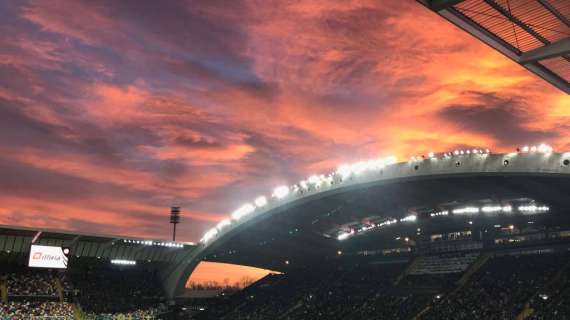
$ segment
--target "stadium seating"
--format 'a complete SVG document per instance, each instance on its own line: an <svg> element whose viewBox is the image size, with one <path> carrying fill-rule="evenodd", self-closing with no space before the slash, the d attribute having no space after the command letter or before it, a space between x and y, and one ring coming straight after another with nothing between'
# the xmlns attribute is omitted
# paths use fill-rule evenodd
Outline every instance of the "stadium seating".
<svg viewBox="0 0 570 320"><path fill-rule="evenodd" d="M515 319L524 312L528 319L534 320L553 319L570 319L570 288L567 272L561 272L570 263L570 255L566 252L559 253L541 252L519 253L497 253L488 260L461 285L457 280L476 260L479 254L455 255L442 255L422 258L423 262L416 262L401 282L395 284L394 279L406 268L402 265L356 265L350 268L311 270L300 270L286 274L268 277L217 305L201 315L202 319L245 319L249 320L276 319L290 320L295 319L390 319L401 320L418 319L426 320L439 319L495 319L500 320ZM436 286L422 286L422 281L440 285Z"/></svg>
<svg viewBox="0 0 570 320"><path fill-rule="evenodd" d="M76 319L76 313L81 314L84 320L144 319L158 319L160 314L164 313L162 290L158 282L153 268L146 268L144 264L140 267L122 268L112 265L107 261L96 259L79 259L74 261L68 270L60 272L27 268L23 259L18 259L7 261L6 257L0 257L0 283L3 293L0 305L0 320L39 319L67 320Z"/></svg>
<svg viewBox="0 0 570 320"><path fill-rule="evenodd" d="M143 265L135 267L126 267L122 268L97 259L83 259L74 262L73 268L68 269L70 279L76 291L76 297L84 313L93 319L107 319L114 316L134 314L149 316L157 314L161 305L164 301L161 287L158 281L155 269L149 268Z"/></svg>
<svg viewBox="0 0 570 320"><path fill-rule="evenodd" d="M74 319L74 313L72 304L68 303L54 302L32 302L28 301L26 302L12 302L0 304L0 319L20 320L39 319L68 320Z"/></svg>

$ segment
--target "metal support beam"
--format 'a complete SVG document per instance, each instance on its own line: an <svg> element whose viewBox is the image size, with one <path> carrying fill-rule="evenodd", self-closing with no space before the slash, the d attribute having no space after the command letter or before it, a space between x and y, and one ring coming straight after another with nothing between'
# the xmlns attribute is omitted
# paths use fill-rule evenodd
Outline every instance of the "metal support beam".
<svg viewBox="0 0 570 320"><path fill-rule="evenodd" d="M483 0L488 4L494 9L504 16L509 20L528 33L544 44L548 44L551 42L545 38L537 32L532 28L513 15L508 11L500 5L493 0Z"/></svg>
<svg viewBox="0 0 570 320"><path fill-rule="evenodd" d="M34 237L31 242L32 244L36 243L39 239L42 233L42 231L38 231Z"/></svg>
<svg viewBox="0 0 570 320"><path fill-rule="evenodd" d="M550 58L564 55L570 53L570 37L563 39L545 46L526 52L521 55L519 59L519 63L523 64L527 64Z"/></svg>
<svg viewBox="0 0 570 320"><path fill-rule="evenodd" d="M549 0L537 0L538 2L555 16L560 20L567 26L570 27L570 19L569 19L562 14L553 6L547 1Z"/></svg>
<svg viewBox="0 0 570 320"><path fill-rule="evenodd" d="M446 9L462 2L466 0L431 0L429 5L432 10L436 11L440 11Z"/></svg>

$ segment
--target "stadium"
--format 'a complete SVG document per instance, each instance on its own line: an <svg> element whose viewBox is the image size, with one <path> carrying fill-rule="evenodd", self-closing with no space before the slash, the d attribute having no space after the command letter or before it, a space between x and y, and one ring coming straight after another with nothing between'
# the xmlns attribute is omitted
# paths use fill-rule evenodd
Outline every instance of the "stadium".
<svg viewBox="0 0 570 320"><path fill-rule="evenodd" d="M481 319L485 317L546 319L568 314L567 268L570 264L570 219L567 213L570 203L566 190L570 189L570 153L556 153L547 145L523 147L510 154L495 154L486 149L457 150L414 157L404 163L390 157L341 166L330 174L312 176L292 186L279 186L269 196L261 196L239 208L228 218L206 233L198 244L84 234L72 234L54 230L38 230L4 226L0 235L4 271L7 275L2 282L2 296L7 308L31 308L35 317L60 309L62 319L77 317L100 319L105 317L164 318L182 315L203 319ZM200 261L220 262L252 266L276 271L238 293L225 295L219 291L199 298L181 295L188 278ZM22 267L29 263L30 267L48 267L51 271Z"/></svg>
<svg viewBox="0 0 570 320"><path fill-rule="evenodd" d="M220 219L212 213L196 214L193 221L208 220L208 229L196 242L176 241L176 226L180 221L180 207L172 207L173 240L125 235L150 215L142 212L147 200L193 198L186 204L232 202L236 199L228 190L246 189L240 180L227 190L211 167L219 171L239 154L247 160L255 148L238 144L225 145L215 140L227 133L233 142L252 141L270 156L249 168L230 165L232 174L255 171L247 177L269 177L267 161L279 151L254 132L254 126L234 131L224 128L229 115L216 122L199 111L179 108L180 94L169 102L166 95L152 100L140 88L150 88L156 78L151 60L158 57L176 72L175 83L185 71L205 77L221 92L234 84L246 93L217 100L214 108L240 99L252 104L256 96L274 103L277 90L229 62L259 66L246 58L249 51L264 50L263 44L251 50L241 49L242 31L233 33L202 17L216 11L215 6L202 8L194 19L214 30L192 40L197 43L209 37L202 63L174 64L175 59L191 52L162 57L176 50L159 40L156 52L145 52L155 46L128 47L125 51L149 54L141 68L152 73L144 80L131 75L119 80L103 63L93 66L97 81L113 78L114 85L130 81L135 84L122 91L99 85L93 92L109 95L97 104L111 102L119 111L80 115L79 126L90 133L84 148L79 135L51 112L37 112L39 104L33 106L34 117L25 118L34 135L69 139L62 145L45 143L51 153L65 155L67 148L77 148L91 155L103 150L105 157L92 162L83 173L79 156L67 163L63 156L54 162L38 157L50 171L64 170L81 175L82 180L39 173L30 179L27 172L1 162L0 188L20 179L39 185L55 177L71 186L63 189L79 200L86 189L94 193L108 187L102 180L121 180L119 184L139 187L150 180L149 175L131 175L121 166L105 171L105 165L115 161L135 171L160 171L161 182L142 187L136 205L119 204L120 210L137 212L125 215L126 234L90 232L92 226L111 229L123 223L101 214L101 224L58 212L70 207L56 206L58 213L44 216L50 201L42 197L57 188L45 187L32 196L44 201L31 220L22 209L9 216L10 197L1 198L0 217L13 222L0 225L0 320L121 320L125 319L266 320L342 319L445 320L511 319L522 320L570 319L570 152L534 141L544 137L558 139L557 146L565 146L570 92L570 2L562 0L416 0L414 4L435 17L440 17L494 50L562 95L556 99L559 132L550 132L539 124L515 125L526 102L498 99L500 90L482 93L444 83L437 86L443 92L431 101L461 105L450 92L455 89L466 95L468 109L487 108L470 100L480 96L504 109L477 120L490 123L495 116L504 128L501 133L517 130L532 143L504 153L515 139L506 137L498 152L475 141L456 141L477 136L456 131L458 138L446 140L445 145L462 146L452 150L425 153L405 159L388 156L341 165L328 172L317 172L294 184L283 184L253 198ZM63 27L34 11L17 9L26 19L23 29L35 22L48 39L58 32L64 34L63 47L76 45L78 53L98 44L97 54L110 53L101 43L108 41L117 47L131 40L153 39L153 35L112 37L118 27L107 20L110 10L97 18L95 25L110 28L109 35L90 35L88 29ZM240 286L189 287L189 283L201 265L210 263L252 267L267 271L265 276ZM60 80L61 75L89 77L78 68L55 68L50 63L65 61L48 41L33 46L22 40L18 44L46 59L33 67L49 65L49 74ZM163 127L136 112L153 109L166 101L168 108L152 114L152 119L190 114L192 127L214 127L205 139L192 128L187 136L178 135L170 117ZM143 140L148 144L118 150L98 137L103 133L85 118L121 123L125 127L102 126L123 142ZM154 195L157 187L175 193L203 182L215 191L216 197L200 199L199 193L178 193L174 196ZM186 183L172 177L186 174L178 155L207 178ZM210 47L211 35L220 36L222 29L235 37L219 50ZM23 141L18 160L30 165L38 154ZM329 143L328 137L308 147L286 152L302 157ZM16 140L26 134L6 135L1 126L22 120L3 109L9 121L0 123L0 135ZM407 88L420 80L408 78L394 82L404 83L403 98L418 93ZM222 12L222 21L235 24L236 16L247 15L236 7L237 13ZM516 71L509 81L521 81L520 91L535 91ZM137 192L111 188L112 198L128 198ZM68 229L37 227L50 220L68 223ZM337 160L311 159L309 168L322 168ZM257 15L245 24L264 35L273 29L259 29ZM344 28L329 11L323 26ZM342 70L337 51L322 58ZM194 81L179 91L207 91ZM111 207L113 201L105 194L93 202ZM178 143L173 151L156 142L170 139ZM322 6L294 7L299 16ZM118 68L127 61L113 54L108 59ZM280 171L282 181L292 181L293 169ZM0 193L24 194L23 188L6 187ZM122 155L145 153L133 161L118 161ZM237 48L242 51L237 58L218 53ZM286 130L308 140L306 132L286 126ZM345 98L342 94L323 99L332 105ZM54 121L48 125L34 125L31 118ZM9 94L0 86L0 109ZM202 152L185 154L179 145L198 149ZM378 18L365 9L363 23ZM0 64L20 60L0 54ZM93 53L76 59L82 64L97 56ZM158 233L151 222L138 229ZM194 226L179 231L179 238L193 239L180 231L201 229ZM333 135L337 124L318 130ZM29 86L39 95L45 89L35 83ZM90 178L98 182L92 189L84 186ZM177 6L166 20L179 18ZM144 19L153 16L136 5ZM1 148L6 142L0 139L0 154L13 154ZM187 18L174 29L187 29ZM62 197L74 206L83 201ZM295 162L288 153L281 162ZM131 117L141 123L124 125ZM18 97L18 105L33 100ZM434 143L446 133L427 139ZM451 47L436 48L442 51L463 49ZM137 133L123 140L125 131ZM540 113L540 117L551 119L553 114ZM72 95L92 91L82 88ZM408 143L418 138L414 130ZM76 115L70 108L61 114ZM319 36L311 36L310 42L318 42ZM163 11L150 7L159 17ZM304 120L293 111L295 121ZM436 122L427 131L443 124ZM354 81L362 87L367 81ZM55 104L71 101L61 98Z"/></svg>

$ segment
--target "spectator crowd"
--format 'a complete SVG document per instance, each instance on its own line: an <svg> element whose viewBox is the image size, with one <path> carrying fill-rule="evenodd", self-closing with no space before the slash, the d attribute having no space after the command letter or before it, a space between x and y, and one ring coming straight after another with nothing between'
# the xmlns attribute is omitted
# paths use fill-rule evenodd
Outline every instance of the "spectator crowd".
<svg viewBox="0 0 570 320"><path fill-rule="evenodd" d="M29 301L23 302L10 302L0 304L0 320L22 320L39 319L68 320L74 320L74 313L72 305L69 303L53 302L33 302Z"/></svg>
<svg viewBox="0 0 570 320"><path fill-rule="evenodd" d="M407 275L400 281L395 281L405 265L356 265L351 267L292 271L287 274L269 276L203 312L200 319L250 320L281 319L285 320L302 319L325 319L329 320L346 319L362 320L367 319L381 320L385 319L404 320L414 319L429 320L480 320L500 320L515 319L525 311L529 320L540 320L553 319L570 320L570 287L563 271L570 261L570 255L566 253L535 252L531 254L506 254L493 256L460 285L461 273L414 275ZM556 290L550 289L548 295L541 293L553 283L557 284Z"/></svg>

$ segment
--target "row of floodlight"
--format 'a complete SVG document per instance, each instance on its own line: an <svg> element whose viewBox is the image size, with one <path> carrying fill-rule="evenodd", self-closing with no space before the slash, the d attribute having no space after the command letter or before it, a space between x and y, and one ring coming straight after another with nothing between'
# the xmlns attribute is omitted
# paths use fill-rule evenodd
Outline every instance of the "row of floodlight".
<svg viewBox="0 0 570 320"><path fill-rule="evenodd" d="M377 224L367 224L357 229L352 229L348 231L341 232L337 237L338 240L345 240L351 237L365 232L371 230L401 222L413 222L417 220L417 215L409 215L400 219L389 219ZM499 213L497 212L511 213L514 208L510 205L488 205L490 206L476 207L463 207L450 210L454 215L467 215L476 214L481 212L486 213ZM543 205L539 206L532 204L527 205L521 205L517 207L518 211L524 214L533 214L550 211L549 207ZM429 217L447 216L450 212L449 210L430 213Z"/></svg>
<svg viewBox="0 0 570 320"><path fill-rule="evenodd" d="M490 154L490 150L488 149L468 149L466 150L455 150L452 152L447 152L442 154L443 159L444 158L450 158L456 156L468 155L473 154L478 154L485 155ZM413 162L418 162L426 160L426 158L423 154L422 156L414 156L410 157L410 161ZM435 153L433 152L429 152L427 158L432 159L436 159L437 157Z"/></svg>
<svg viewBox="0 0 570 320"><path fill-rule="evenodd" d="M185 246L184 245L180 243L168 242L160 242L149 240L140 240L122 239L123 243L136 244L150 246L158 246L174 248L182 248Z"/></svg>
<svg viewBox="0 0 570 320"><path fill-rule="evenodd" d="M274 189L271 198L275 200L282 200L288 196L293 192L297 193L311 190L311 188L318 189L323 185L331 185L334 183L340 183L346 178L353 175L358 175L367 171L377 171L382 169L389 165L397 163L397 158L393 156L367 161L362 161L351 164L339 166L337 170L327 175L312 175L308 178L292 186L279 186ZM200 242L205 243L209 241L213 238L225 228L231 225L235 222L251 214L258 209L264 207L269 203L269 199L264 196L260 196L255 199L253 203L246 203L233 212L230 218L223 220L205 233ZM491 154L489 149L476 149L459 150L443 153L443 158L449 158L457 156L476 154L485 155ZM533 152L548 153L552 152L553 148L545 144L541 144L537 146L525 146L517 150L521 152ZM413 162L426 160L424 156L415 156L410 158ZM428 152L429 159L436 158L435 152Z"/></svg>
<svg viewBox="0 0 570 320"><path fill-rule="evenodd" d="M536 145L530 146L527 145L520 148L517 151L524 153L530 153L528 152L535 153L533 152L544 153L550 153L554 150L553 149L552 147L543 143L537 146Z"/></svg>
<svg viewBox="0 0 570 320"><path fill-rule="evenodd" d="M132 260L114 259L112 259L111 262L112 264L123 265L136 265L136 261Z"/></svg>
<svg viewBox="0 0 570 320"><path fill-rule="evenodd" d="M345 240L355 235L363 233L373 229L376 229L384 227L395 224L399 222L412 222L417 220L417 215L409 215L405 217L400 219L390 219L377 223L368 224L361 227L357 229L353 229L340 233L337 237L338 240Z"/></svg>
<svg viewBox="0 0 570 320"><path fill-rule="evenodd" d="M454 209L452 210L453 214L461 215L462 214L476 214L481 212L486 213L497 213L501 212L506 213L510 213L513 211L513 207L510 205L500 206L502 205L491 205L493 206L473 207L466 207ZM539 206L532 204L527 205L521 205L517 207L518 211L524 214L531 214L549 211L551 209L547 206Z"/></svg>
<svg viewBox="0 0 570 320"><path fill-rule="evenodd" d="M397 158L393 156L367 161L363 161L348 165L340 165L337 170L327 175L312 175L296 184L292 186L281 186L274 188L271 198L277 201L285 198L293 192L300 193L308 191L312 189L318 189L324 185L331 185L337 182L342 182L342 180L352 175L358 175L367 171L380 170L389 165L397 163ZM253 203L246 203L233 212L230 218L225 219L218 223L216 227L212 228L205 233L200 242L205 243L213 238L224 229L233 223L253 213L254 211L267 205L270 201L264 196L260 196L255 199Z"/></svg>

